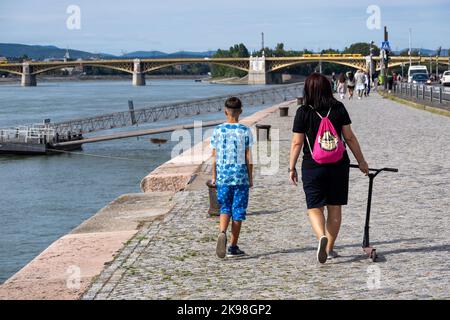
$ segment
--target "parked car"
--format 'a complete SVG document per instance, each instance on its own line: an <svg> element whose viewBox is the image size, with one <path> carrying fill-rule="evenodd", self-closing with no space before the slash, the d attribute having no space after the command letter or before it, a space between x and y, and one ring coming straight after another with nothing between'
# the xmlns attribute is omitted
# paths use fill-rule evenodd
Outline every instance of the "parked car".
<svg viewBox="0 0 450 320"><path fill-rule="evenodd" d="M450 85L450 71L445 71L442 76L441 81L440 79L441 84L445 86Z"/></svg>
<svg viewBox="0 0 450 320"><path fill-rule="evenodd" d="M421 73L416 73L418 74L414 74L411 79L411 82L415 84L430 84L432 83L427 74Z"/></svg>

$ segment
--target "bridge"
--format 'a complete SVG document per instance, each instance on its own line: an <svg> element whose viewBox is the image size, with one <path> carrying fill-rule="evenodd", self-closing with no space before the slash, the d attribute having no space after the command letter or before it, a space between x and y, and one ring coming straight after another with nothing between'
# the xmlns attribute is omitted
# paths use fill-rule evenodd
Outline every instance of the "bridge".
<svg viewBox="0 0 450 320"><path fill-rule="evenodd" d="M373 62L374 70L381 70L380 57L373 57L371 62L370 58L357 54L306 54L302 56L292 57L259 57L237 58L189 58L167 59L132 59L98 60L59 61L49 62L31 61L20 63L0 63L0 72L6 72L21 76L21 86L36 86L36 75L53 70L71 67L83 67L92 66L117 70L132 74L132 84L138 86L145 85L145 74L170 66L202 63L225 66L248 72L248 84L258 84L281 83L280 71L298 65L308 63L331 63L343 65L353 68L369 70L369 64ZM391 56L389 64L390 68L410 63L410 58L406 56ZM431 57L411 57L412 64L429 63ZM449 65L449 57L432 57L433 62Z"/></svg>

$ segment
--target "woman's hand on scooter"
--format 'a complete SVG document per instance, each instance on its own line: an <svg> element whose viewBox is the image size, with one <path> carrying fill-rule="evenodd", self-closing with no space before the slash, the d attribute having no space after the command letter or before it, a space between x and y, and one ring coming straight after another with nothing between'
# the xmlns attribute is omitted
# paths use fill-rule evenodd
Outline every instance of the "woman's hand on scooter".
<svg viewBox="0 0 450 320"><path fill-rule="evenodd" d="M369 173L369 168L368 163L364 160L358 163L358 164L360 171L366 175L366 177Z"/></svg>

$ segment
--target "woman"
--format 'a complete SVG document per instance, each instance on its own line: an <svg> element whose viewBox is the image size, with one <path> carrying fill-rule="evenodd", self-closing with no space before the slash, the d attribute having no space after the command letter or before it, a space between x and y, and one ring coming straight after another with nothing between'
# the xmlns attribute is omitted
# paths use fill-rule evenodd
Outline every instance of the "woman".
<svg viewBox="0 0 450 320"><path fill-rule="evenodd" d="M303 187L306 197L309 219L319 242L317 258L320 263L324 263L329 258L334 258L338 256L334 250L334 246L341 224L341 206L347 204L348 195L349 167L350 161L346 150L343 154L341 159L335 163L319 164L312 157L311 145L303 147L302 177ZM305 135L308 141L316 142L316 137L322 117L327 116L342 142L342 136L358 162L360 170L367 175L368 171L368 165L364 158L357 139L352 131L350 117L344 105L333 97L330 83L327 78L320 74L314 73L306 79L304 87L304 105L297 110L293 126L293 134L290 155L289 173L291 182L295 185L299 182L296 167L297 161L301 150L304 145ZM326 206L328 215L325 220L324 212Z"/></svg>
<svg viewBox="0 0 450 320"><path fill-rule="evenodd" d="M355 77L353 73L353 72L350 71L346 73L347 79L347 87L349 96L349 100L351 100L353 97L355 86Z"/></svg>
<svg viewBox="0 0 450 320"><path fill-rule="evenodd" d="M365 75L363 71L362 70L358 70L355 75L356 90L357 90L358 99L361 100L365 90Z"/></svg>
<svg viewBox="0 0 450 320"><path fill-rule="evenodd" d="M344 74L342 72L339 76L338 81L337 90L340 96L341 100L344 99L345 95L346 88L345 85L346 79Z"/></svg>

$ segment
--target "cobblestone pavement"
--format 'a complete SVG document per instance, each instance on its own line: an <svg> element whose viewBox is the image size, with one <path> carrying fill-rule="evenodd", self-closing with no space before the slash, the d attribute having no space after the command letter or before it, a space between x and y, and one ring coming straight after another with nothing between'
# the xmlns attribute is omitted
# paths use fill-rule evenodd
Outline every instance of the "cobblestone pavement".
<svg viewBox="0 0 450 320"><path fill-rule="evenodd" d="M163 219L143 228L135 238L129 242L111 265L107 267L83 298L88 299L312 299L318 298L345 299L417 299L450 298L449 219L450 146L448 139L450 132L450 118L410 108L374 95L361 101L345 102L353 121L353 126L371 167L399 167L399 173L382 173L375 180L371 227L371 239L379 254L379 262L373 263L362 254L361 245L367 195L368 179L357 170L351 172L349 205L344 208L343 223L336 248L341 257L320 266L315 260L316 242L305 213L306 209L302 187L295 188L287 183L287 166L292 122L296 107L290 107L290 118L279 118L278 114L273 114L261 122L272 124L273 129L280 129L280 167L276 174L262 176L260 164L256 170L255 186L251 193L247 220L243 225L239 246L249 254L244 258L219 260L215 255L218 220L207 216L208 198L202 174L186 191L178 193L173 200L177 203L173 210Z"/></svg>

